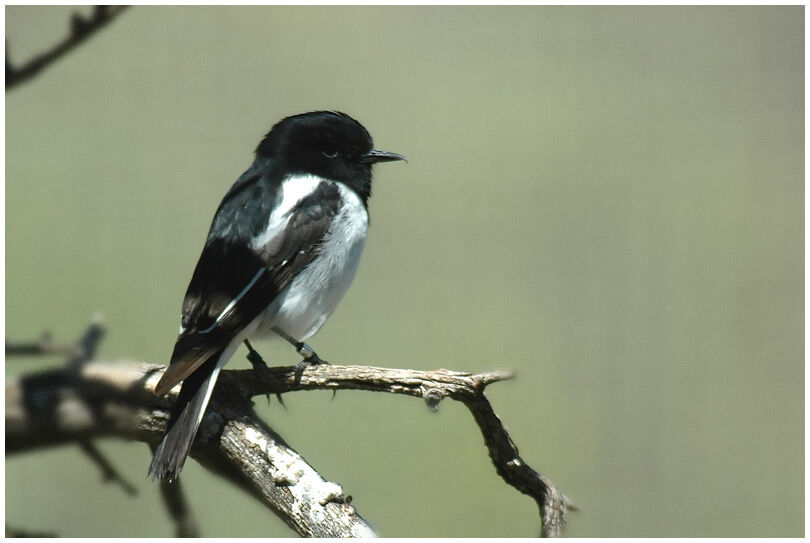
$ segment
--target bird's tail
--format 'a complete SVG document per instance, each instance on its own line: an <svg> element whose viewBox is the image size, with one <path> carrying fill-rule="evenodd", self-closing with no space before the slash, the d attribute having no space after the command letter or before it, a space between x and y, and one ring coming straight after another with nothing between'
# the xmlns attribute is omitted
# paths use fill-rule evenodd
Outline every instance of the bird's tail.
<svg viewBox="0 0 810 543"><path fill-rule="evenodd" d="M156 450L149 469L149 476L153 479L176 480L190 451L191 447L222 366L227 360L224 351L219 351L212 356L196 370L184 380L179 394L174 406L163 438Z"/></svg>

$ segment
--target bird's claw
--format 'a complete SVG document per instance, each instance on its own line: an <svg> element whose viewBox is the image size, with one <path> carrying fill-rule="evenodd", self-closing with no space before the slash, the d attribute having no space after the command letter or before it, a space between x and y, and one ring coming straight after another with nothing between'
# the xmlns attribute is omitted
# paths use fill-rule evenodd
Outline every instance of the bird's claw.
<svg viewBox="0 0 810 543"><path fill-rule="evenodd" d="M318 356L310 346L303 342L299 342L294 344L297 351L303 358L294 368L297 380L300 378L304 370L311 366L322 365L329 365L329 363ZM336 392L334 389L333 392L332 399L334 399Z"/></svg>
<svg viewBox="0 0 810 543"><path fill-rule="evenodd" d="M254 371L268 368L266 363L258 352L254 350L248 352L247 358L253 367Z"/></svg>
<svg viewBox="0 0 810 543"><path fill-rule="evenodd" d="M254 372L258 374L261 370L269 368L266 363L258 352L254 350L247 340L245 340L245 343L248 348L247 360L251 363ZM268 404L270 404L270 394L265 394ZM283 402L281 399L280 394L277 394L280 403L284 406Z"/></svg>

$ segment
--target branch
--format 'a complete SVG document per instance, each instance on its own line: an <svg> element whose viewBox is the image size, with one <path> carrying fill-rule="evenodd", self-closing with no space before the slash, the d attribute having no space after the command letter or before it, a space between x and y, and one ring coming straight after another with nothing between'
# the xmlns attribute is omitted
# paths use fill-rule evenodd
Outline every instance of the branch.
<svg viewBox="0 0 810 543"><path fill-rule="evenodd" d="M164 502L167 507L175 525L175 536L179 538L184 538L199 537L199 530L193 515L187 503L183 490L182 482L178 480L172 482L163 478L160 482L160 489ZM149 448L154 455L156 448L154 445Z"/></svg>
<svg viewBox="0 0 810 543"><path fill-rule="evenodd" d="M485 387L490 384L512 378L513 373L501 371L473 374L442 369L429 371L358 366L318 365L309 367L302 371L297 367L278 367L259 370L238 370L229 372L241 386L244 394L251 396L282 393L301 390L325 389L329 390L352 389L403 394L423 398L431 410L437 410L440 401L445 398L460 401L469 409L480 429L492 461L498 474L509 484L536 501L541 515L541 535L545 537L560 536L566 522L566 511L575 509L568 499L544 476L534 470L523 461L515 444L484 394Z"/></svg>
<svg viewBox="0 0 810 543"><path fill-rule="evenodd" d="M325 481L303 458L257 417L252 408L252 396L318 389L335 390L351 389L402 394L422 398L433 411L445 397L461 402L469 409L479 427L495 469L506 482L535 500L540 512L542 536L559 536L565 524L566 512L574 508L548 479L528 466L483 392L487 385L513 377L511 373L502 371L474 374L446 370L422 371L359 366L318 365L242 370L223 371L191 453L206 468L236 484L267 505L301 535L333 537L374 534L348 501L339 485ZM118 436L156 444L162 435L173 398L155 396L153 390L164 367L136 362L91 362L9 380L6 389L6 446L8 454L100 436ZM169 508L176 523L182 522L182 515Z"/></svg>
<svg viewBox="0 0 810 543"><path fill-rule="evenodd" d="M127 481L123 477L96 446L88 440L78 442L81 451L91 459L100 469L102 473L102 477L105 482L115 482L130 496L137 495L137 489Z"/></svg>
<svg viewBox="0 0 810 543"><path fill-rule="evenodd" d="M53 538L58 536L55 533L51 532L34 532L11 527L6 524L5 531L5 538Z"/></svg>
<svg viewBox="0 0 810 543"><path fill-rule="evenodd" d="M7 356L34 356L53 355L74 356L77 348L73 345L62 345L53 343L50 333L45 332L39 340L27 342L11 343L5 342L5 352Z"/></svg>
<svg viewBox="0 0 810 543"><path fill-rule="evenodd" d="M138 440L155 446L162 436L174 397L155 396L154 389L163 367L135 362L107 362L91 361L76 367L64 367L8 379L6 383L6 455L101 437L119 437ZM374 537L373 531L352 505L346 503L341 486L323 479L317 471L255 415L250 399L239 394L226 382L217 386L190 455L210 470L242 488L261 501L301 535L339 537Z"/></svg>
<svg viewBox="0 0 810 543"><path fill-rule="evenodd" d="M36 56L20 66L15 66L9 57L8 44L6 46L6 73L5 84L6 91L32 78L51 64L82 43L122 13L128 6L117 5L113 6L95 6L92 14L86 18L77 13L72 14L70 33L61 41L57 43L50 49Z"/></svg>

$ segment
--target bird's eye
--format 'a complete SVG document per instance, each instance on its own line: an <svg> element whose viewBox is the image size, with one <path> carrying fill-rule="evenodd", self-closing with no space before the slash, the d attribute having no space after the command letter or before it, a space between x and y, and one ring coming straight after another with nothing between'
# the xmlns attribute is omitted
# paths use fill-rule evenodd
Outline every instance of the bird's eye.
<svg viewBox="0 0 810 543"><path fill-rule="evenodd" d="M336 151L331 152L323 151L322 153L324 157L331 159L337 158L340 154Z"/></svg>

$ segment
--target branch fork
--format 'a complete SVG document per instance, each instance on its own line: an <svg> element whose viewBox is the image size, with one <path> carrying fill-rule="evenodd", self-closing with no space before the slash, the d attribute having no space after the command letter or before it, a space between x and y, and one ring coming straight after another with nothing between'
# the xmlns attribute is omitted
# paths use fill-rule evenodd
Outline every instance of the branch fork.
<svg viewBox="0 0 810 543"><path fill-rule="evenodd" d="M498 474L511 486L533 498L538 506L542 536L560 536L572 503L544 476L531 468L520 456L517 448L483 392L488 385L514 377L511 372L497 371L475 374L444 369L424 371L363 366L322 364L302 368L295 366L223 371L190 455L208 469L242 488L275 512L300 535L322 537L374 537L374 531L359 514L339 484L325 480L307 461L257 416L253 409L253 396L309 390L362 390L400 394L421 398L433 412L446 397L463 403L469 410L480 429L490 457ZM65 367L10 379L6 383L6 454L72 442L89 443L90 438L114 435L156 445L163 433L177 386L166 398L154 394L154 388L165 367L141 362L89 360L104 332L99 323L93 323L84 336ZM162 493L180 536L197 534L196 527L177 483L162 483ZM128 487L95 447L84 445L84 450L100 466L105 477L118 482L126 491ZM45 397L44 403L31 400Z"/></svg>

